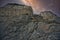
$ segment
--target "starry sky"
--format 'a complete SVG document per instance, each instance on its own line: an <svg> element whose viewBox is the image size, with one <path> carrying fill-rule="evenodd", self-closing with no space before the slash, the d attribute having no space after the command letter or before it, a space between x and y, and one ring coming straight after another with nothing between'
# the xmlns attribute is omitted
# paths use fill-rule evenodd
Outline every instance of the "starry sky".
<svg viewBox="0 0 60 40"><path fill-rule="evenodd" d="M26 5L31 6L36 14L42 12L40 11L45 11L49 10L53 12L57 15L60 16L60 0L0 0L0 7L1 7L7 4L8 3L15 3L22 4Z"/></svg>

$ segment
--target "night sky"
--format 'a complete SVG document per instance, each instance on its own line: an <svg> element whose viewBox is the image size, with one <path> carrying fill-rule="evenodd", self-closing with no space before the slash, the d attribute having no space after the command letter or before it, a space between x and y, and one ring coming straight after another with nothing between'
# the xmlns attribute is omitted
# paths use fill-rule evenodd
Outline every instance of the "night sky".
<svg viewBox="0 0 60 40"><path fill-rule="evenodd" d="M0 7L3 6L8 3L13 3L24 4L29 6L33 6L32 7L35 13L38 13L42 11L46 11L49 10L53 12L57 15L60 16L60 0L0 0Z"/></svg>

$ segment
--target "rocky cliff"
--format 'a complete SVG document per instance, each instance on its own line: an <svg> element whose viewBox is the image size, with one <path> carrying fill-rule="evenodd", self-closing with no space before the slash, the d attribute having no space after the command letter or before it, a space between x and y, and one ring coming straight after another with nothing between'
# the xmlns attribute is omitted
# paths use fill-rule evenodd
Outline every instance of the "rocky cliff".
<svg viewBox="0 0 60 40"><path fill-rule="evenodd" d="M10 3L12 4L7 4L7 5L1 8L0 9L0 40L60 40L60 35L59 37L60 33L60 17L56 16L56 15L49 11L45 11L40 13L40 15L34 15L31 7L27 6L14 3L15 4Z"/></svg>

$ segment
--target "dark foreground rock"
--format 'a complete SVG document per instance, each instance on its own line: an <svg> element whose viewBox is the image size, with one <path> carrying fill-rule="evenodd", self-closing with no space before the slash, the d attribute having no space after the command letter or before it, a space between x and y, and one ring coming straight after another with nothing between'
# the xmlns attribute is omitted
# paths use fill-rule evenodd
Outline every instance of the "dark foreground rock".
<svg viewBox="0 0 60 40"><path fill-rule="evenodd" d="M56 15L49 11L41 12L41 14L39 15L33 15L32 8L28 6L16 4L9 4L6 6L1 8L0 11L0 40L60 40L60 17L56 16ZM43 13L43 14L42 15L42 13Z"/></svg>

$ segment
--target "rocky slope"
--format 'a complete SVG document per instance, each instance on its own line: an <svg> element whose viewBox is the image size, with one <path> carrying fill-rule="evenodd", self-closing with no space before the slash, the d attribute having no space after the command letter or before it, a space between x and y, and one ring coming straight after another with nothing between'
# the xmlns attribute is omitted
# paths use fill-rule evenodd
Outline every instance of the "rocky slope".
<svg viewBox="0 0 60 40"><path fill-rule="evenodd" d="M4 7L0 8L0 40L60 40L60 17L56 16L56 15L49 11L45 11L40 13L40 15L34 15L31 7L23 5L15 4L9 4Z"/></svg>

